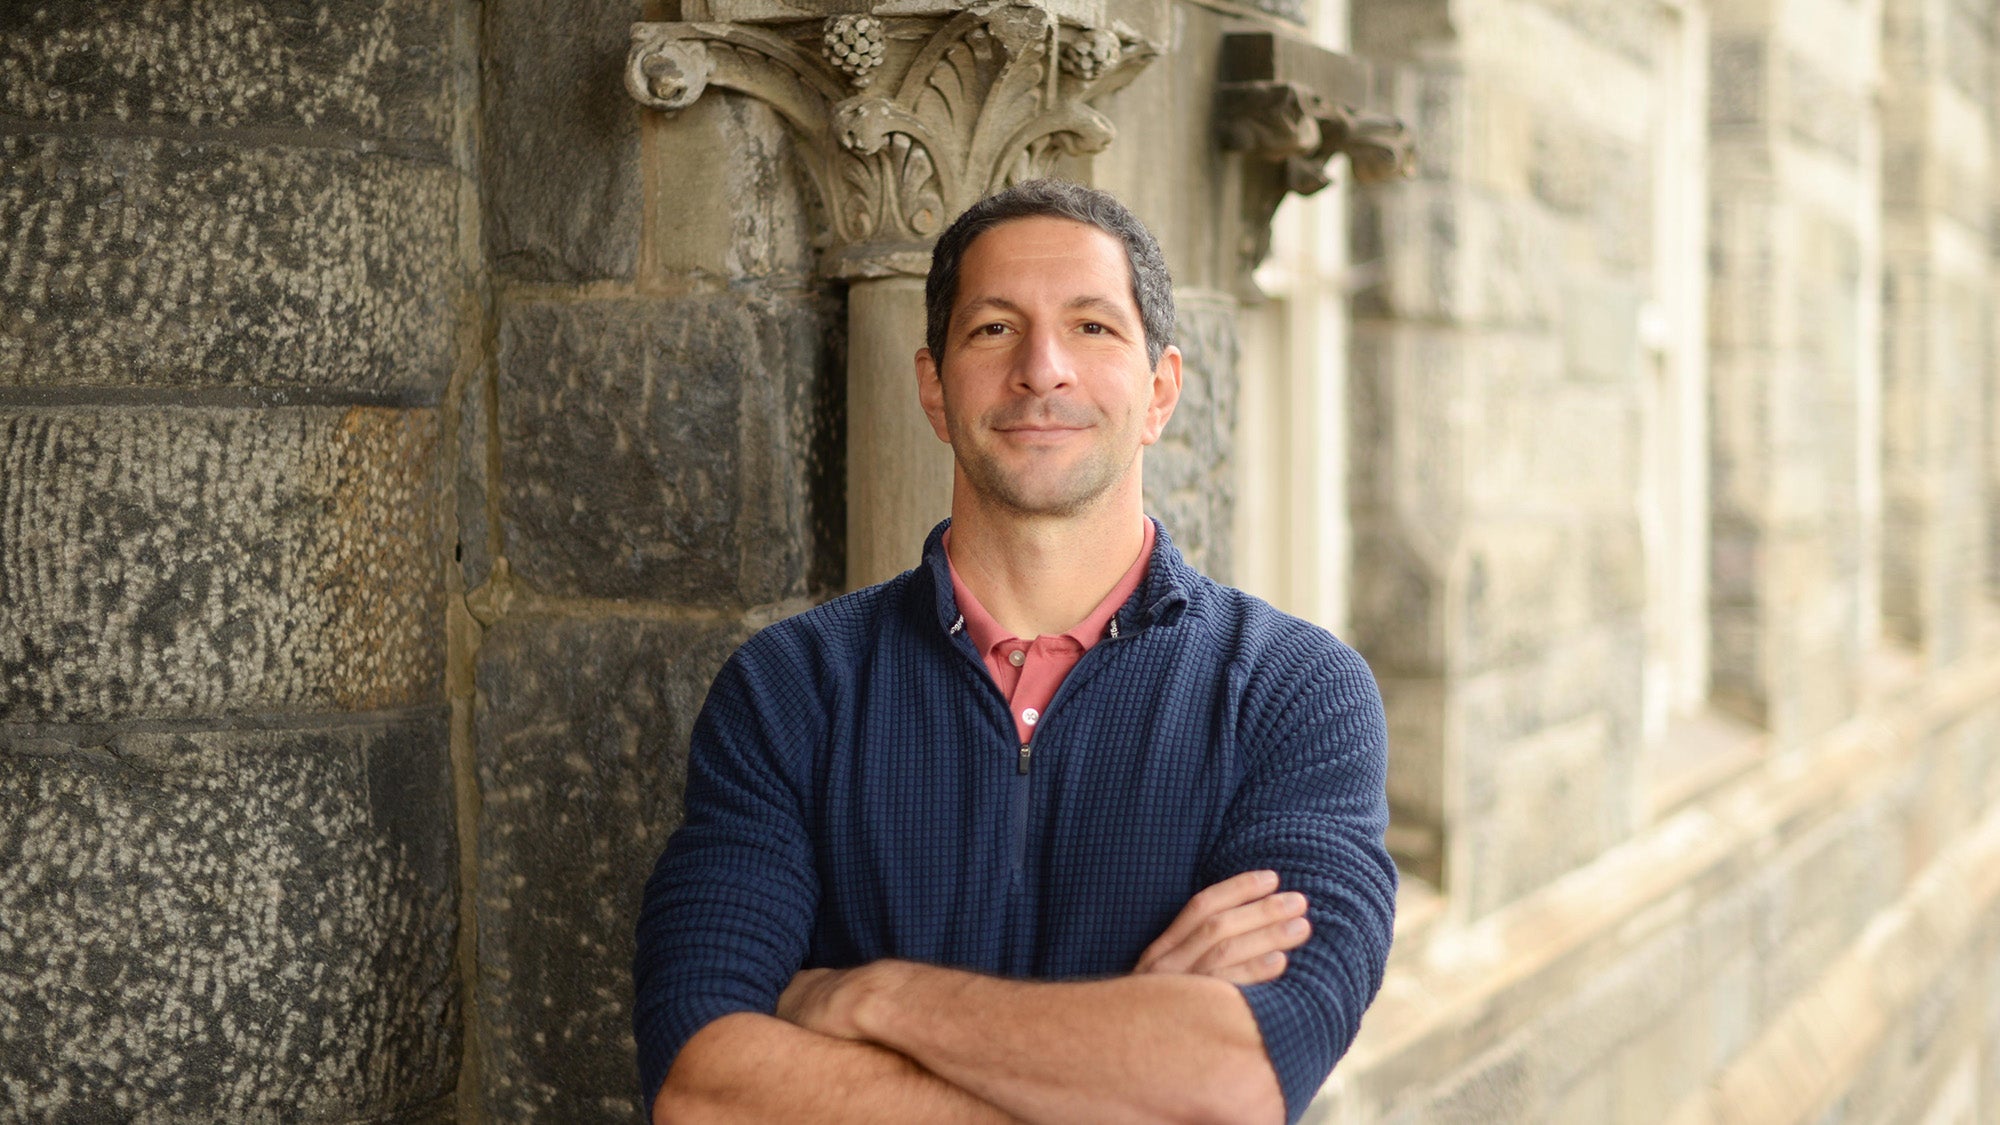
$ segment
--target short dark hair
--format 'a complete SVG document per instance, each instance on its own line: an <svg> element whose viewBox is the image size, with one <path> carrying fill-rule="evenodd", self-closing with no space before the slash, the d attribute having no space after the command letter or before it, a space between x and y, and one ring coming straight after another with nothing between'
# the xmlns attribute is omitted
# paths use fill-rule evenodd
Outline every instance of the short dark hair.
<svg viewBox="0 0 2000 1125"><path fill-rule="evenodd" d="M935 363L942 368L962 259L968 247L983 232L1012 220L1035 217L1056 217L1084 223L1117 237L1125 248L1133 293L1141 318L1149 364L1156 367L1166 347L1172 343L1175 314L1171 278L1159 245L1147 228L1123 205L1107 192L1054 178L1027 181L985 197L963 212L937 240L926 282L926 344Z"/></svg>

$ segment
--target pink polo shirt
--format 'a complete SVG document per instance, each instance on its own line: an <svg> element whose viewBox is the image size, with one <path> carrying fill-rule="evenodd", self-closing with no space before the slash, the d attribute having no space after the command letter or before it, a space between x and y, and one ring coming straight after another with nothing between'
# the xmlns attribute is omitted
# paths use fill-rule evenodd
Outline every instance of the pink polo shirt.
<svg viewBox="0 0 2000 1125"><path fill-rule="evenodd" d="M1092 613L1067 632L1057 635L1041 635L1027 641L1004 634L1002 628L962 582L954 565L950 568L954 597L971 641L983 657L984 664L1010 706L1021 743L1025 746L1061 683L1087 650L1103 637L1112 618L1138 588L1146 572L1156 537L1155 524L1146 518L1142 548L1128 570ZM949 561L950 529L946 530L943 544Z"/></svg>

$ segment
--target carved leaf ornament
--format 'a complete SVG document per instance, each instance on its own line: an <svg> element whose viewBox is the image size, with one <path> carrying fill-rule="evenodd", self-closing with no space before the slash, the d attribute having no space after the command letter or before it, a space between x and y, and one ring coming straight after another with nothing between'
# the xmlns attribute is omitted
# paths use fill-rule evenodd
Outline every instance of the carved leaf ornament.
<svg viewBox="0 0 2000 1125"><path fill-rule="evenodd" d="M669 113L688 107L710 86L746 93L770 105L797 136L821 214L821 245L825 273L835 277L922 276L928 266L928 247L948 219L990 191L1048 173L1059 155L1101 152L1114 137L1110 122L1088 103L1126 85L1159 50L1123 28L1068 27L1044 9L1001 3L938 17L843 16L773 25L692 22L635 24L626 73L627 90L641 103Z"/></svg>
<svg viewBox="0 0 2000 1125"><path fill-rule="evenodd" d="M1272 217L1287 194L1314 195L1333 181L1325 166L1334 155L1346 153L1355 181L1374 185L1413 175L1416 149L1407 129L1396 118L1356 108L1367 95L1366 65L1310 44L1262 31L1228 33L1224 38L1215 105L1218 148L1242 156L1239 288L1249 295L1257 292L1252 275L1270 251Z"/></svg>

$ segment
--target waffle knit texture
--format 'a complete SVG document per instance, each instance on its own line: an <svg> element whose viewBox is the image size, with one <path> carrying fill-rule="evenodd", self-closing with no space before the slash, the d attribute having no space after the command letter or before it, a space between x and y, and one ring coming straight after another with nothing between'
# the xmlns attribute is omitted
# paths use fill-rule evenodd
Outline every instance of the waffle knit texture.
<svg viewBox="0 0 2000 1125"><path fill-rule="evenodd" d="M1268 867L1308 899L1312 935L1277 981L1243 987L1294 1122L1347 1048L1380 984L1392 933L1396 872L1384 847L1386 731L1378 690L1362 658L1325 631L1195 572L1159 528L1144 582L1062 684L1036 729L1025 774L1010 708L984 667L955 606L939 525L926 542L921 567L761 630L724 665L694 726L683 825L671 838L646 887L636 934L634 1027L643 1089L650 1105L682 1045L706 1024L730 1012L770 1013L795 971L897 958L1021 979L1065 980L1125 974L1198 890L1240 872Z"/></svg>

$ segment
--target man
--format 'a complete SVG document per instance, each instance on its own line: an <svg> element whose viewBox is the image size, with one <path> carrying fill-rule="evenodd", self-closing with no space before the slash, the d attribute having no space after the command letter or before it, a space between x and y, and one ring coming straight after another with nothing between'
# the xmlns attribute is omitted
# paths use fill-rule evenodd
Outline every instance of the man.
<svg viewBox="0 0 2000 1125"><path fill-rule="evenodd" d="M722 669L695 729L685 818L650 879L639 924L634 1029L655 1121L1295 1121L1353 1035L1379 984L1392 926L1395 871L1383 847L1385 740L1380 701L1364 663L1330 635L1195 573L1141 510L1142 450L1159 439L1182 389L1169 279L1157 243L1115 199L1074 185L1038 180L978 202L939 239L927 287L927 345L916 356L919 401L956 461L951 519L929 537L919 568L763 630Z"/></svg>

